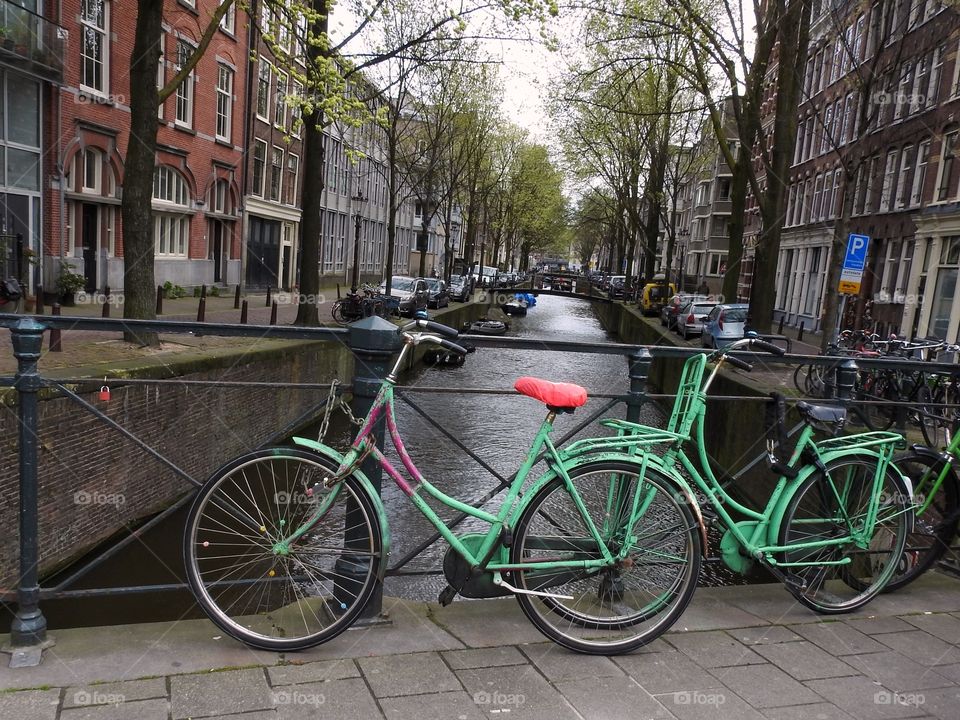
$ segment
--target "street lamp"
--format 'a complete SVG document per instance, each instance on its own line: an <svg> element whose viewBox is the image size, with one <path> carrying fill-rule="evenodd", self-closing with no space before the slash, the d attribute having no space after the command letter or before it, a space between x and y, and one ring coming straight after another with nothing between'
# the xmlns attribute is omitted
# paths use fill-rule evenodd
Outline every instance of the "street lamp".
<svg viewBox="0 0 960 720"><path fill-rule="evenodd" d="M359 251L362 215L361 214L362 204L365 200L361 191L358 189L356 195L351 198L355 205L355 233L353 253L353 266L351 286L351 293L356 294L359 284Z"/></svg>

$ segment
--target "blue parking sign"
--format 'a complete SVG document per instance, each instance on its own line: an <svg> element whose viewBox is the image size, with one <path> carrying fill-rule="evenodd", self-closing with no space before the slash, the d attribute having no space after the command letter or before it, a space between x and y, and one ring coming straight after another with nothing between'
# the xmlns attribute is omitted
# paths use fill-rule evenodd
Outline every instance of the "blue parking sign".
<svg viewBox="0 0 960 720"><path fill-rule="evenodd" d="M869 236L850 233L848 243L842 269L862 272L865 268L870 237Z"/></svg>

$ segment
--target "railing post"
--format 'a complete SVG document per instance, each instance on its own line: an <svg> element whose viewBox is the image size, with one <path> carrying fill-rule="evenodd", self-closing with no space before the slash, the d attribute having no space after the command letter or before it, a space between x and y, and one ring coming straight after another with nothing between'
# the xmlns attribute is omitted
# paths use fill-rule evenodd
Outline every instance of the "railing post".
<svg viewBox="0 0 960 720"><path fill-rule="evenodd" d="M853 399L853 394L856 383L858 372L858 367L856 363L853 359L847 359L838 365L835 369L835 391L836 397L844 407L847 407Z"/></svg>
<svg viewBox="0 0 960 720"><path fill-rule="evenodd" d="M644 348L640 348L629 356L629 367L630 389L626 403L627 405L626 419L631 422L639 422L641 408L646 399L646 388L650 369L653 358L649 351Z"/></svg>
<svg viewBox="0 0 960 720"><path fill-rule="evenodd" d="M40 664L40 649L52 644L47 635L47 622L39 607L38 557L39 553L38 528L38 392L41 380L36 366L41 353L45 326L30 318L24 318L11 329L14 354L18 362L15 384L18 395L19 444L19 537L20 541L18 607L11 624L10 641L13 654L12 666L26 666Z"/></svg>
<svg viewBox="0 0 960 720"><path fill-rule="evenodd" d="M396 325L374 315L352 323L349 327L348 344L354 355L354 370L351 408L354 415L359 418L365 417L369 411L384 379L389 371L391 359L402 348L402 339L398 334ZM337 562L337 573L345 578L345 589L351 585L349 578L357 577L357 588L367 573L366 565L369 561L369 557L344 554ZM381 490L382 470L376 458L368 457L360 467L379 495ZM373 595L363 613L362 618L377 618L382 612L382 578L379 578ZM378 448L383 449L385 418L381 417L373 428L372 434ZM345 546L363 547L370 541L362 536L352 537L348 531ZM359 508L351 508L348 504L346 527L360 529L365 523L350 521L351 512L360 512Z"/></svg>

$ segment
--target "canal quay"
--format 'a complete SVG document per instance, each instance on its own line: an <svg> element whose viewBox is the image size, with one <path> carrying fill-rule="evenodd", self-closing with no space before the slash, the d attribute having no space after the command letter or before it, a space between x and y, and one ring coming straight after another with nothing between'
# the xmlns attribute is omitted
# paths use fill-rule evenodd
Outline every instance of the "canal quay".
<svg viewBox="0 0 960 720"><path fill-rule="evenodd" d="M960 703L960 580L937 571L848 615L819 616L797 603L783 587L760 575L741 580L714 563L704 564L694 600L667 633L634 653L612 657L577 655L544 640L512 598L436 603L446 582L439 570L446 544L432 542L384 582L383 614L373 623L361 623L323 645L301 652L274 653L250 649L227 636L204 618L187 591L171 588L183 581L181 543L185 511L171 515L85 577L77 589L166 584L156 592L87 597L82 594L41 602L54 643L35 667L0 668L0 720L147 720L303 718L406 718L452 720L487 718L711 719L726 720L938 718L957 720ZM625 356L481 347L459 367L411 367L402 382L419 409L399 401L397 421L411 455L438 488L466 501L481 497L495 487L495 479L435 428L439 425L506 476L517 468L544 415L540 403L514 394L434 393L424 391L475 388L509 390L518 376L531 375L581 384L594 395L576 416L557 420L562 434L602 405L605 396L625 395L631 389ZM508 336L530 340L599 343L624 341L604 331L596 308L582 299L542 296L525 318L513 318ZM431 537L431 529L392 483L384 483L383 498L391 533L391 560L413 554ZM76 343L81 357L59 361L66 373L104 355L116 338L106 333L69 331L64 340ZM204 336L174 337L178 353L226 351L231 343ZM640 407L640 421L657 426L665 421L662 406L651 402ZM343 447L351 430L342 417L332 424L328 438ZM231 321L226 303L209 321ZM622 404L609 413L623 418ZM596 433L590 426L575 437ZM468 520L457 531L473 529Z"/></svg>

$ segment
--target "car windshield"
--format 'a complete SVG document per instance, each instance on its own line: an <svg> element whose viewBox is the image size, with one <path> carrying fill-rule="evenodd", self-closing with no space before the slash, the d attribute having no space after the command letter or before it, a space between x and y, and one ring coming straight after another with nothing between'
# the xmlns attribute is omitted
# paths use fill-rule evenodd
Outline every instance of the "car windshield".
<svg viewBox="0 0 960 720"><path fill-rule="evenodd" d="M440 289L440 281L434 278L427 278L426 280L429 290L434 291Z"/></svg>
<svg viewBox="0 0 960 720"><path fill-rule="evenodd" d="M413 278L405 277L393 277L391 285L392 289L401 291L412 292L414 287L415 282Z"/></svg>
<svg viewBox="0 0 960 720"><path fill-rule="evenodd" d="M455 285L462 284L464 280L463 276L459 275L451 275L450 282L451 285Z"/></svg>
<svg viewBox="0 0 960 720"><path fill-rule="evenodd" d="M746 319L747 310L744 308L729 308L724 311L724 320L731 322L744 322Z"/></svg>

